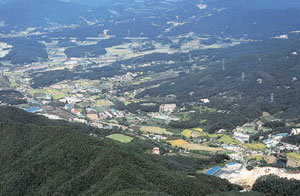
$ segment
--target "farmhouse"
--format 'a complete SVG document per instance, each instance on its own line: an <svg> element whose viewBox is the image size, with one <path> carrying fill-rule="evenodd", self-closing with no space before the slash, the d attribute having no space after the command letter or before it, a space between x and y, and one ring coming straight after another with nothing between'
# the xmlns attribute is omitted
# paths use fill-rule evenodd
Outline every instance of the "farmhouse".
<svg viewBox="0 0 300 196"><path fill-rule="evenodd" d="M158 147L154 147L152 150L152 154L154 154L159 155L160 153L160 149Z"/></svg>

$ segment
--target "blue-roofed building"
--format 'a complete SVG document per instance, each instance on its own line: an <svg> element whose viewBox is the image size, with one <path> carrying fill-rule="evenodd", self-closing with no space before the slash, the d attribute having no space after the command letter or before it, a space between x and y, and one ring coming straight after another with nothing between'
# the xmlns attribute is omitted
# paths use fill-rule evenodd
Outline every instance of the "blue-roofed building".
<svg viewBox="0 0 300 196"><path fill-rule="evenodd" d="M212 168L206 172L206 175L212 175L216 174L220 169L221 171L221 167L220 166L216 166Z"/></svg>
<svg viewBox="0 0 300 196"><path fill-rule="evenodd" d="M267 143L273 141L271 140L273 139L269 138L262 141L265 143Z"/></svg>
<svg viewBox="0 0 300 196"><path fill-rule="evenodd" d="M281 137L288 136L288 133L279 133L281 134L276 134L275 137Z"/></svg>
<svg viewBox="0 0 300 196"><path fill-rule="evenodd" d="M238 164L240 164L236 162L232 162L225 165L230 166Z"/></svg>
<svg viewBox="0 0 300 196"><path fill-rule="evenodd" d="M34 113L42 110L40 109L42 108L36 107L31 107L33 108L23 109L27 112Z"/></svg>
<svg viewBox="0 0 300 196"><path fill-rule="evenodd" d="M67 110L72 108L72 105L70 104L66 104L64 108Z"/></svg>

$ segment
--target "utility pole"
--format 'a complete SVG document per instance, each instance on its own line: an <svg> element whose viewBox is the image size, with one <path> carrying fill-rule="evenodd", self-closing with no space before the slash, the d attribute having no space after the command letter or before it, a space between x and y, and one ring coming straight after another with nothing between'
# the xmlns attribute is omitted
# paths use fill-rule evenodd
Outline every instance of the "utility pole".
<svg viewBox="0 0 300 196"><path fill-rule="evenodd" d="M192 62L192 56L190 52L189 55L189 62Z"/></svg>
<svg viewBox="0 0 300 196"><path fill-rule="evenodd" d="M225 71L225 59L223 57L223 65L222 70Z"/></svg>
<svg viewBox="0 0 300 196"><path fill-rule="evenodd" d="M246 73L242 72L242 82L246 81L245 80L245 74Z"/></svg>
<svg viewBox="0 0 300 196"><path fill-rule="evenodd" d="M271 103L274 101L274 93L271 93L270 99Z"/></svg>

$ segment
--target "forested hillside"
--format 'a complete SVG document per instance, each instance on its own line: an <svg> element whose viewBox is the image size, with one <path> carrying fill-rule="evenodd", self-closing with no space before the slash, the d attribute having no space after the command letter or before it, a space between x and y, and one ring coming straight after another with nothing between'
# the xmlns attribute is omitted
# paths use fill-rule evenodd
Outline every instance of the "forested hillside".
<svg viewBox="0 0 300 196"><path fill-rule="evenodd" d="M128 145L116 143L101 137L94 138L80 132L80 126L57 121L51 121L41 117L24 112L15 108L1 107L0 128L0 195L99 195L103 196L120 195L194 195L196 196L235 190L239 190L239 187L221 179L212 176L208 176L201 174L189 175L184 171L168 166L166 158L147 154L141 144L137 145L132 144ZM82 127L83 132L90 128Z"/></svg>

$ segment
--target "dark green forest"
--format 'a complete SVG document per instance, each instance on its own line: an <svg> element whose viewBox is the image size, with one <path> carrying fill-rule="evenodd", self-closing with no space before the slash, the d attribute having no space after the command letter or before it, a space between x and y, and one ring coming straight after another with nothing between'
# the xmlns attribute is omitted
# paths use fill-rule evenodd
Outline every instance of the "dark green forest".
<svg viewBox="0 0 300 196"><path fill-rule="evenodd" d="M128 145L117 143L103 138L100 133L98 138L89 137L84 131L94 131L82 126L82 133L79 125L56 121L51 121L39 116L27 113L18 109L7 107L1 107L0 128L0 195L95 195L184 195L202 195L239 190L239 186L233 185L226 181L216 177L199 174L189 174L180 165L185 165L185 161L175 158L168 160L168 158L151 155L145 151L147 144L135 143ZM194 163L201 164L201 160Z"/></svg>

